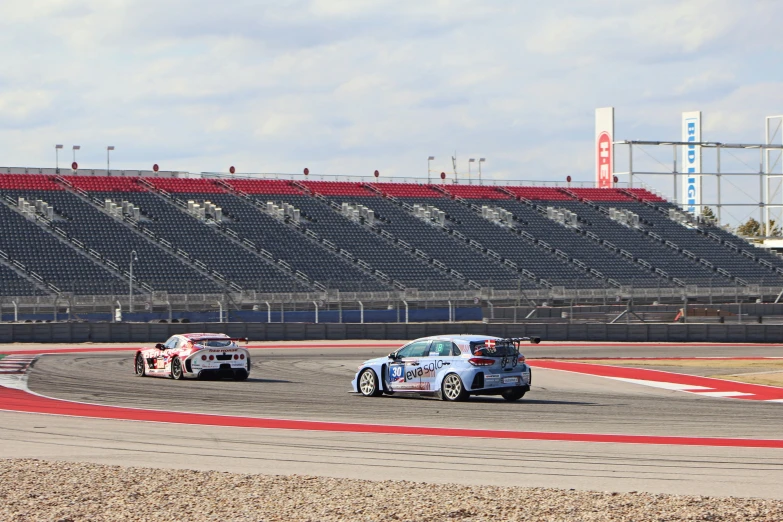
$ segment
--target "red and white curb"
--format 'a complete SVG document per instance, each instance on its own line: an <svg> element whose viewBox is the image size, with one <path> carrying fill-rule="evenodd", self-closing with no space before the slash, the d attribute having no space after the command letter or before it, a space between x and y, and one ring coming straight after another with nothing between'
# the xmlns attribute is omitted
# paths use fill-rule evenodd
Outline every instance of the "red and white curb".
<svg viewBox="0 0 783 522"><path fill-rule="evenodd" d="M34 354L15 354L6 356L0 360L0 386L24 390L27 390L27 372L30 366L40 355Z"/></svg>
<svg viewBox="0 0 783 522"><path fill-rule="evenodd" d="M691 393L706 397L723 398L783 403L783 388L763 385L731 381L713 378L648 369L621 367L598 364L553 360L528 360L528 364L535 367L602 377L624 382L662 389ZM631 362L625 358L624 362Z"/></svg>

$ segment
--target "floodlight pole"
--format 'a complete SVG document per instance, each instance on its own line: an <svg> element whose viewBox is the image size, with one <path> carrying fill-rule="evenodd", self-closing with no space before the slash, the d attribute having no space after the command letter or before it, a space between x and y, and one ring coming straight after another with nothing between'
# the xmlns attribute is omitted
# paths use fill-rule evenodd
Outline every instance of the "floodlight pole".
<svg viewBox="0 0 783 522"><path fill-rule="evenodd" d="M486 161L486 158L479 158L478 164L479 172L479 185L481 185L483 184L482 179L482 175L481 164Z"/></svg>
<svg viewBox="0 0 783 522"><path fill-rule="evenodd" d="M436 158L433 156L428 156L428 160L427 179L427 183L430 184L431 182L431 173L430 162Z"/></svg>
<svg viewBox="0 0 783 522"><path fill-rule="evenodd" d="M59 174L59 150L63 149L63 145L61 144L57 144L55 145L56 157L56 173Z"/></svg>
<svg viewBox="0 0 783 522"><path fill-rule="evenodd" d="M471 169L471 163L475 162L475 158L469 158L468 163L469 163L468 168L469 166L468 184L470 185L472 184Z"/></svg>
<svg viewBox="0 0 783 522"><path fill-rule="evenodd" d="M110 174L110 151L116 150L114 146L107 146L107 175Z"/></svg>

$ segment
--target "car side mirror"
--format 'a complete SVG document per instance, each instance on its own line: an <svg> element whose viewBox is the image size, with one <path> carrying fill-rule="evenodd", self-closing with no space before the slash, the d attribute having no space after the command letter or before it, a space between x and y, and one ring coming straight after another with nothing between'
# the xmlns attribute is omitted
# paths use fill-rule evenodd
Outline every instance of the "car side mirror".
<svg viewBox="0 0 783 522"><path fill-rule="evenodd" d="M388 358L392 359L396 359L397 357L397 356L396 352L393 352L388 355Z"/></svg>
<svg viewBox="0 0 783 522"><path fill-rule="evenodd" d="M164 345L160 343L157 343L155 346L156 349L162 349L160 350L164 349Z"/></svg>
<svg viewBox="0 0 783 522"><path fill-rule="evenodd" d="M529 341L533 344L539 344L541 340L539 337L534 337Z"/></svg>

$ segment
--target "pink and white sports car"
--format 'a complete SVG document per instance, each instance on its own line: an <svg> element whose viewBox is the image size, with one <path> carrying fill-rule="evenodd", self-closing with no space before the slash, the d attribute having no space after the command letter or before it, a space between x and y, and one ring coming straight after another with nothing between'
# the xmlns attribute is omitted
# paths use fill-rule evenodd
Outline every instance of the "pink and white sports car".
<svg viewBox="0 0 783 522"><path fill-rule="evenodd" d="M154 348L136 351L135 360L135 372L138 377L153 376L169 377L176 380L187 378L232 378L239 381L248 379L251 366L250 356L247 349L239 347L237 341L224 334L214 333L190 333L171 336L164 344L157 343Z"/></svg>

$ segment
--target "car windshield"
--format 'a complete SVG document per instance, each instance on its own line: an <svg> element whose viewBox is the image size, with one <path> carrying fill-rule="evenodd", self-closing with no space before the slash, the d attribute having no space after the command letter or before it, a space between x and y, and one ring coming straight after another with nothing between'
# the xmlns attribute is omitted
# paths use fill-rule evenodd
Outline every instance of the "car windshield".
<svg viewBox="0 0 783 522"><path fill-rule="evenodd" d="M501 341L482 341L478 342L470 342L471 351L474 355L503 357L516 354L517 350L513 343Z"/></svg>
<svg viewBox="0 0 783 522"><path fill-rule="evenodd" d="M197 341L197 344L208 347L228 347L232 345L232 341L229 339L205 339Z"/></svg>

